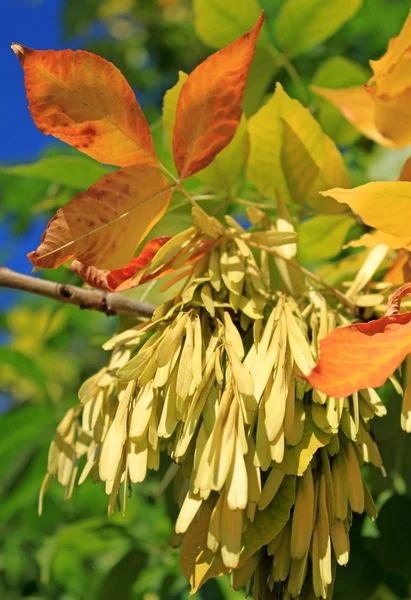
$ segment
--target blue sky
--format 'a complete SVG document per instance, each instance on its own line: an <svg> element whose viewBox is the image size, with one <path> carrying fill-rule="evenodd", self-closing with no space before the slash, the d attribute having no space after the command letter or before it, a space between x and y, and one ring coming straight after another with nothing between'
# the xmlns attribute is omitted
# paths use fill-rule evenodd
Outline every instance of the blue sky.
<svg viewBox="0 0 411 600"><path fill-rule="evenodd" d="M0 147L0 164L23 162L28 162L35 159L50 140L36 128L31 119L27 106L27 101L25 95L22 69L10 48L11 42L17 42L30 47L41 49L53 48L58 49L63 47L60 32L62 0L2 0L0 24L0 50L2 90L0 97L0 129L2 133Z"/></svg>

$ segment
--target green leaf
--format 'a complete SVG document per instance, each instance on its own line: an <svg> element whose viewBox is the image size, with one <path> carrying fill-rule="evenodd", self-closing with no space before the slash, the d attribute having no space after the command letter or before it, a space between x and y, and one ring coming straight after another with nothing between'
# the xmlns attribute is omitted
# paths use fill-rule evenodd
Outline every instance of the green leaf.
<svg viewBox="0 0 411 600"><path fill-rule="evenodd" d="M328 259L337 255L341 250L349 229L355 224L355 219L349 215L320 215L303 222L298 231L298 256L301 261L306 263Z"/></svg>
<svg viewBox="0 0 411 600"><path fill-rule="evenodd" d="M110 600L116 597L120 598L124 600L131 598L132 589L133 585L137 578L140 571L146 567L148 556L143 552L137 548L132 548L111 570L104 579L96 596L96 600Z"/></svg>
<svg viewBox="0 0 411 600"><path fill-rule="evenodd" d="M244 548L240 558L240 566L251 556L268 543L279 533L289 519L291 509L295 501L295 477L285 477L278 491L275 495L271 503L262 511L256 511L254 521L249 524L243 536L243 542Z"/></svg>
<svg viewBox="0 0 411 600"><path fill-rule="evenodd" d="M361 85L369 79L370 75L369 71L360 65L344 57L332 57L324 62L316 72L312 81L313 84L321 87L334 88L343 88L352 86ZM328 135L340 146L347 146L353 144L362 134L348 122L337 108L330 103L318 96L315 101L318 105L318 110L316 117L324 131Z"/></svg>
<svg viewBox="0 0 411 600"><path fill-rule="evenodd" d="M262 104L263 98L279 66L272 53L269 49L257 47L255 54L248 73L247 82L242 101L242 106L245 116L248 118L255 114Z"/></svg>
<svg viewBox="0 0 411 600"><path fill-rule="evenodd" d="M105 167L93 160L82 156L63 155L44 158L35 163L19 165L11 167L5 167L0 170L0 173L34 179L57 184L63 185L74 190L86 190L108 171Z"/></svg>
<svg viewBox="0 0 411 600"><path fill-rule="evenodd" d="M0 350L0 365L6 365L10 367L23 378L35 383L44 394L46 398L48 394L46 383L46 378L44 373L40 368L35 361L18 351L11 348L1 347Z"/></svg>
<svg viewBox="0 0 411 600"><path fill-rule="evenodd" d="M295 474L301 477L311 461L313 456L318 449L326 445L330 439L330 434L326 433L317 427L312 420L311 413L307 410L304 431L301 441L295 446L291 446L286 449L283 461L277 467L287 474Z"/></svg>
<svg viewBox="0 0 411 600"><path fill-rule="evenodd" d="M362 0L287 0L275 23L276 40L281 50L289 57L294 57L308 50L331 36L347 21L353 17L362 5Z"/></svg>
<svg viewBox="0 0 411 600"><path fill-rule="evenodd" d="M258 0L213 0L194 0L195 26L198 35L203 42L212 47L219 49L225 47L246 32L249 31L257 20L261 12L261 7ZM268 40L264 25L257 42L260 46L267 43Z"/></svg>
<svg viewBox="0 0 411 600"><path fill-rule="evenodd" d="M339 213L343 212L336 202L324 201L318 192L327 188L328 184L337 180L341 182L342 187L350 187L347 171L340 153L330 138L324 134L312 114L296 100L290 98L278 82L274 95L248 122L250 148L247 169L247 175L263 195L275 198L278 193L284 201L309 205L324 213Z"/></svg>

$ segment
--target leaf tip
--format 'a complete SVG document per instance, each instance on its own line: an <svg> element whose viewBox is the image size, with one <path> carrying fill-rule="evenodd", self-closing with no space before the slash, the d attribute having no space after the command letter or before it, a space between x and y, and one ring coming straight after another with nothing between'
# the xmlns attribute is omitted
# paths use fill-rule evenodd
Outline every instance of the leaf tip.
<svg viewBox="0 0 411 600"><path fill-rule="evenodd" d="M27 48L20 44L14 42L11 44L11 48L14 53L22 64L23 64L27 53Z"/></svg>

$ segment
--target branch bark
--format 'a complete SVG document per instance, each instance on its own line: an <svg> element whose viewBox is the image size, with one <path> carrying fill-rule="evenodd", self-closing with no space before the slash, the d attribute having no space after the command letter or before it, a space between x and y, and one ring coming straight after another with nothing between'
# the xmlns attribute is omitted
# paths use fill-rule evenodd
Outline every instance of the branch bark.
<svg viewBox="0 0 411 600"><path fill-rule="evenodd" d="M131 299L119 293L105 292L98 290L91 290L67 284L56 283L31 276L23 275L5 267L0 267L0 288L2 287L24 291L45 297L68 304L76 305L83 309L97 310L104 313L109 316L114 315L122 315L150 317L155 309L155 305Z"/></svg>

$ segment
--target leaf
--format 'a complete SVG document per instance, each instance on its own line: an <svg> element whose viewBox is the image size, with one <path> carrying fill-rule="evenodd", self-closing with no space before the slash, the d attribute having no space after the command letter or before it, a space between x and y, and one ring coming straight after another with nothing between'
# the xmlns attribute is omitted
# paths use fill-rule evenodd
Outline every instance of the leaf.
<svg viewBox="0 0 411 600"><path fill-rule="evenodd" d="M292 198L297 202L309 204L322 212L329 213L343 212L335 203L323 202L318 192L326 188L328 183L334 183L338 179L346 188L350 185L348 175L343 160L334 143L323 132L309 111L296 100L290 98L284 91L281 85L277 84L276 91L267 104L260 109L248 122L250 146L247 174L262 194L268 197L275 197L277 193L286 201Z"/></svg>
<svg viewBox="0 0 411 600"><path fill-rule="evenodd" d="M373 248L380 244L388 245L390 248L395 249L411 246L411 236L407 238L403 238L391 235L378 230L376 230L369 233L365 233L358 239L350 241L347 245L350 247L360 247Z"/></svg>
<svg viewBox="0 0 411 600"><path fill-rule="evenodd" d="M376 388L383 384L411 351L411 312L392 316L387 316L377 320L336 329L320 341L320 357L317 365L306 379L314 387L330 396L339 397L345 397L360 389L371 387Z"/></svg>
<svg viewBox="0 0 411 600"><path fill-rule="evenodd" d="M264 96L275 74L279 67L278 63L273 55L269 46L266 48L261 48L257 46L255 54L249 70L247 82L243 97L242 104L245 116L248 118L257 112L263 103Z"/></svg>
<svg viewBox="0 0 411 600"><path fill-rule="evenodd" d="M275 31L277 42L281 50L289 57L294 57L308 50L331 36L347 21L353 17L362 5L362 0L286 0L275 23Z"/></svg>
<svg viewBox="0 0 411 600"><path fill-rule="evenodd" d="M179 97L172 145L175 164L181 180L186 178L206 167L234 136L241 118L241 102L247 78L248 70L254 54L257 39L264 17L263 12L250 32L245 34L224 49L210 56L191 73L182 87Z"/></svg>
<svg viewBox="0 0 411 600"><path fill-rule="evenodd" d="M295 501L295 477L285 477L278 491L269 505L262 511L257 511L253 521L249 523L246 530L243 535L243 550L241 554L239 566L243 565L247 560L261 548L275 538L289 519L291 509Z"/></svg>
<svg viewBox="0 0 411 600"><path fill-rule="evenodd" d="M147 567L148 555L137 548L131 548L121 559L108 573L104 578L99 589L96 596L96 600L110 600L115 597L120 597L125 600L131 597L133 586L140 572Z"/></svg>
<svg viewBox="0 0 411 600"><path fill-rule="evenodd" d="M13 368L19 376L20 378L28 380L36 384L46 398L48 397L47 380L43 371L33 359L18 351L12 348L0 347L0 365L4 366L6 365Z"/></svg>
<svg viewBox="0 0 411 600"><path fill-rule="evenodd" d="M123 284L137 274L138 271L149 264L156 254L159 249L171 238L166 236L153 239L146 243L139 255L131 260L128 264L120 269L108 271L94 267L88 267L76 260L71 264L71 270L81 276L83 280L94 288L112 291L116 290Z"/></svg>
<svg viewBox="0 0 411 600"><path fill-rule="evenodd" d="M33 50L14 43L11 47L19 59L25 72L25 83L30 112L35 123L42 132L56 137L103 163L126 167L133 164L158 165L148 124L130 87L119 70L109 62L98 56L82 50L44 51Z"/></svg>
<svg viewBox="0 0 411 600"><path fill-rule="evenodd" d="M34 266L42 268L55 268L70 258L75 258L84 264L107 269L117 269L123 267L133 256L136 247L165 212L170 201L173 188L165 178L157 169L137 164L106 175L102 178L86 192L77 194L69 203L59 210L49 223L37 250L27 255Z"/></svg>
<svg viewBox="0 0 411 600"><path fill-rule="evenodd" d="M60 156L47 157L33 163L0 168L0 172L8 175L19 176L58 184L76 190L83 190L89 187L98 179L107 173L107 169L101 165L85 157L81 156L60 155Z"/></svg>
<svg viewBox="0 0 411 600"><path fill-rule="evenodd" d="M162 121L164 130L168 144L172 146L173 133L175 125L178 99L182 88L188 77L186 73L179 70L177 83L165 93L163 100L162 115Z"/></svg>
<svg viewBox="0 0 411 600"><path fill-rule="evenodd" d="M315 73L312 82L314 86L332 88L343 88L351 86L357 86L365 83L369 77L367 70L363 67L342 56L337 56L326 60ZM345 119L339 110L334 106L325 100L319 97L317 101L318 105L318 111L316 114L316 118L326 134L330 136L339 146L346 146L355 142L361 133L349 123Z"/></svg>
<svg viewBox="0 0 411 600"><path fill-rule="evenodd" d="M341 89L330 89L312 85L311 87L312 91L334 105L352 125L360 131L367 137L382 145L392 148L398 147L396 143L383 135L378 129L375 122L375 106L372 98L366 90L364 86L354 86Z"/></svg>
<svg viewBox="0 0 411 600"><path fill-rule="evenodd" d="M223 149L207 167L196 173L196 177L211 187L219 189L223 189L229 192L236 180L245 160L245 147L246 125L245 117L243 116L240 121L238 128L234 136L227 146ZM166 92L163 102L163 124L167 139L171 143L176 117L176 113L178 98L182 87L188 76L180 70L178 82L170 89Z"/></svg>
<svg viewBox="0 0 411 600"><path fill-rule="evenodd" d="M362 218L365 223L393 236L406 238L410 236L411 208L411 183L402 181L396 182L373 182L351 189L334 188L322 193L323 196L330 196L338 202L348 204L352 210Z"/></svg>
<svg viewBox="0 0 411 600"><path fill-rule="evenodd" d="M219 49L224 47L231 43L245 31L252 27L260 15L261 10L261 6L258 0L242 0L239 2L236 0L225 0L223 3L218 0L194 0L193 4L195 20L195 26L198 36L204 43L214 48ZM266 40L266 36L263 28L261 35L261 42Z"/></svg>
<svg viewBox="0 0 411 600"><path fill-rule="evenodd" d="M297 445L286 448L283 461L277 467L289 475L294 474L298 476L302 476L312 459L316 451L320 448L326 446L330 439L330 434L326 433L316 426L312 419L311 412L307 410L303 435L300 441Z"/></svg>
<svg viewBox="0 0 411 600"><path fill-rule="evenodd" d="M298 253L299 259L303 262L319 261L334 257L340 252L348 232L355 223L354 218L350 215L320 215L308 220L303 221L298 231Z"/></svg>
<svg viewBox="0 0 411 600"><path fill-rule="evenodd" d="M213 504L209 502L203 502L200 511L198 520L192 522L184 536L180 554L180 564L181 570L184 576L189 582L191 586L191 593L195 593L209 578L228 573L229 569L224 566L220 555L214 555L207 547L207 538L210 519L213 507Z"/></svg>

